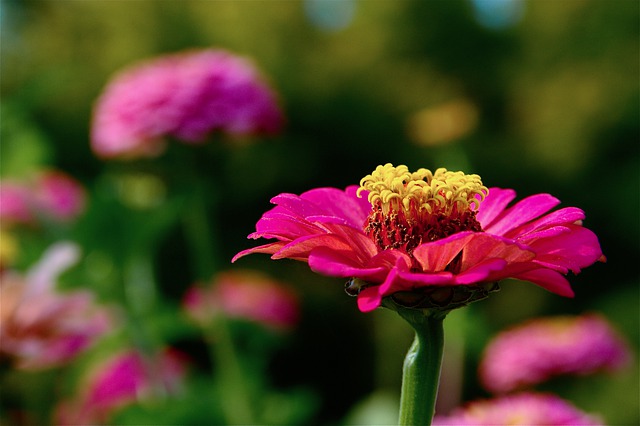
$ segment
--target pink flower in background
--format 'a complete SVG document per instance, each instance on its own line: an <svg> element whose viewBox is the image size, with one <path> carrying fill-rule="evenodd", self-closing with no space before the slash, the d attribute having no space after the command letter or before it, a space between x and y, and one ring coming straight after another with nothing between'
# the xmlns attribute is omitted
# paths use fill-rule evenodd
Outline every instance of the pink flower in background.
<svg viewBox="0 0 640 426"><path fill-rule="evenodd" d="M95 305L91 293L83 291L60 293L54 290L56 277L63 271L76 262L79 255L77 247L70 243L57 243L48 249L39 263L24 277L8 271L3 272L1 284L2 294L0 318L0 353L13 359L17 368L24 369L40 369L52 367L67 363L84 350L109 329L111 322L106 310Z"/></svg>
<svg viewBox="0 0 640 426"><path fill-rule="evenodd" d="M58 408L56 415L58 424L70 424L77 425L105 423L113 413L127 405L155 396L163 396L167 394L175 394L180 391L186 370L186 360L184 356L172 350L166 350L153 359L144 358L140 353L133 351L128 351L115 354L100 365L96 366L86 381L82 384L76 400L63 402Z"/></svg>
<svg viewBox="0 0 640 426"><path fill-rule="evenodd" d="M79 183L79 182L68 175L59 171L46 171L39 174L36 179L35 187L34 202L38 210L58 221L69 221L74 219L84 212L86 200L85 190Z"/></svg>
<svg viewBox="0 0 640 426"><path fill-rule="evenodd" d="M621 368L629 362L630 354L628 347L603 316L595 314L572 317L565 316L535 319L500 333L486 347L479 369L480 378L484 387L491 392L501 393L543 382L552 377L569 374L583 375L601 371L611 371Z"/></svg>
<svg viewBox="0 0 640 426"><path fill-rule="evenodd" d="M50 220L57 222L67 222L77 218L84 212L86 201L86 192L79 182L64 172L53 170L45 170L28 179L20 180L6 180L0 181L0 220L10 224L18 223L27 224L37 223L39 219Z"/></svg>
<svg viewBox="0 0 640 426"><path fill-rule="evenodd" d="M0 220L4 223L29 223L34 219L31 209L31 190L25 183L11 180L2 180L0 183Z"/></svg>
<svg viewBox="0 0 640 426"><path fill-rule="evenodd" d="M282 193L271 200L277 206L264 214L249 239L269 238L277 241L239 252L232 261L251 253L269 253L273 259L289 258L306 262L316 272L335 277L353 278L346 291L358 295L358 306L363 313L376 309L385 297L392 296L396 302L414 307L426 303L446 307L457 307L473 299L475 290L486 297L484 283L493 283L509 277L532 282L556 294L571 297L573 292L564 274L575 273L603 258L597 237L582 225L585 212L572 206L548 213L561 202L550 194L539 194L528 197L508 207L515 197L514 190L484 187L478 176L439 169L434 173L423 168L411 174L405 166L395 167L388 163L362 179L360 187L350 186L343 190L332 188L313 189L300 195Z"/></svg>
<svg viewBox="0 0 640 426"><path fill-rule="evenodd" d="M274 329L287 329L298 323L299 317L299 307L297 295L290 289L283 284L259 273L247 271L230 271L217 274L209 286L195 286L189 289L183 300L183 305L186 312L193 320L204 326L213 320L218 315L223 314L229 317L242 319L259 323Z"/></svg>
<svg viewBox="0 0 640 426"><path fill-rule="evenodd" d="M164 150L164 137L172 136L187 142L201 142L214 131L221 131L234 136L277 133L282 127L284 119L275 94L249 60L222 50L207 49L190 51L162 56L136 65L121 72L112 79L96 103L91 134L92 148L97 155L103 158L153 156L159 155Z"/></svg>
<svg viewBox="0 0 640 426"><path fill-rule="evenodd" d="M435 416L432 426L490 426L505 425L540 426L544 425L551 426L598 426L603 424L602 420L595 416L584 413L568 402L554 395L546 394L523 393L490 400L480 400L469 403L465 407L456 409L448 416Z"/></svg>

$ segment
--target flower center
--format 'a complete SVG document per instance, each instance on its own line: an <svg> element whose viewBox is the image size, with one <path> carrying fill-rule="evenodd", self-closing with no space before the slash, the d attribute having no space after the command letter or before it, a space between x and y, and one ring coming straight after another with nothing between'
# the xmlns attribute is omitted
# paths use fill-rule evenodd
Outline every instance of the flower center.
<svg viewBox="0 0 640 426"><path fill-rule="evenodd" d="M488 189L483 185L479 176L474 174L466 175L462 172L452 172L440 167L433 174L430 170L422 168L414 172L409 172L407 167L403 165L396 167L388 163L383 166L378 166L376 170L362 179L357 193L359 197L362 191L369 191L368 200L372 206L372 210L364 225L364 230L381 250L400 249L410 255L415 248L422 243L438 240L459 232L469 230L481 233L482 229L476 218L477 209L488 193Z"/></svg>

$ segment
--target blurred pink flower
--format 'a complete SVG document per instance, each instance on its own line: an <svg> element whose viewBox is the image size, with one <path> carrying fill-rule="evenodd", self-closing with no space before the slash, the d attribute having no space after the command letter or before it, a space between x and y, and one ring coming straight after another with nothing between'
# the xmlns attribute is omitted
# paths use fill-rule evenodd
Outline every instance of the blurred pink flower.
<svg viewBox="0 0 640 426"><path fill-rule="evenodd" d="M564 316L535 319L500 333L487 346L480 364L479 373L482 384L489 391L499 393L508 392L522 387L534 385L555 376L569 374L583 375L601 371L612 371L623 367L631 359L628 347L603 316L595 314L589 314L575 317Z"/></svg>
<svg viewBox="0 0 640 426"><path fill-rule="evenodd" d="M269 253L273 259L289 258L307 262L313 271L330 276L352 278L346 291L358 295L358 306L362 312L373 311L389 295L398 303L413 307L426 303L450 308L463 305L479 293L483 298L488 290L482 284L495 282L508 277L529 281L559 295L571 297L573 292L564 274L575 273L603 258L597 237L581 224L585 212L577 208L569 207L547 213L561 202L550 194L539 194L528 197L506 208L515 197L514 190L484 187L478 176L439 169L434 173L423 168L411 174L405 166L395 167L386 163L361 180L361 187L349 186L344 191L333 188L315 188L301 195L281 194L270 200L277 206L264 214L249 239L272 238L278 241L241 251L231 261L252 253Z"/></svg>
<svg viewBox="0 0 640 426"><path fill-rule="evenodd" d="M41 173L36 177L34 200L38 210L58 221L67 221L75 219L84 211L86 199L85 191L78 181L72 178L68 175L59 171L54 171L50 170Z"/></svg>
<svg viewBox="0 0 640 426"><path fill-rule="evenodd" d="M568 402L554 395L546 394L523 393L489 400L480 400L469 403L465 407L456 409L448 416L434 416L432 426L490 426L505 425L540 426L544 425L551 426L598 426L604 424L599 418L582 412Z"/></svg>
<svg viewBox="0 0 640 426"><path fill-rule="evenodd" d="M109 417L119 409L127 405L155 396L162 396L168 394L175 394L180 391L186 370L186 358L181 354L171 350L166 350L153 359L144 358L140 353L133 351L127 351L115 354L101 364L95 367L86 380L80 387L77 399L61 403L56 411L57 424L68 425L102 424L108 421Z"/></svg>
<svg viewBox="0 0 640 426"><path fill-rule="evenodd" d="M162 56L133 66L117 74L106 87L95 105L91 139L94 152L102 158L153 156L159 155L164 149L164 136L172 136L187 142L202 142L205 137L216 130L232 135L269 134L277 133L281 129L284 119L274 93L250 61L222 50L207 49L190 51Z"/></svg>
<svg viewBox="0 0 640 426"><path fill-rule="evenodd" d="M19 223L26 224L37 223L38 219L51 220L58 222L71 221L83 213L86 201L85 190L79 182L64 172L53 170L46 170L40 172L30 179L18 180L6 180L0 181L0 220L9 224Z"/></svg>
<svg viewBox="0 0 640 426"><path fill-rule="evenodd" d="M242 319L259 323L271 328L280 330L290 328L299 321L299 308L297 296L294 292L283 284L257 272L243 271L230 271L217 274L209 286L194 286L188 290L183 301L184 308L189 317L200 324L205 326L218 315L223 314L229 317Z"/></svg>
<svg viewBox="0 0 640 426"><path fill-rule="evenodd" d="M28 223L32 221L33 217L31 209L31 190L25 183L11 180L0 180L0 220L4 223Z"/></svg>
<svg viewBox="0 0 640 426"><path fill-rule="evenodd" d="M13 359L17 368L24 369L43 369L67 363L84 350L109 329L111 322L106 310L95 305L91 293L83 291L60 293L54 290L56 276L78 260L78 248L70 243L57 243L48 249L41 260L24 277L9 271L2 272L0 287L2 291L0 319L0 353Z"/></svg>

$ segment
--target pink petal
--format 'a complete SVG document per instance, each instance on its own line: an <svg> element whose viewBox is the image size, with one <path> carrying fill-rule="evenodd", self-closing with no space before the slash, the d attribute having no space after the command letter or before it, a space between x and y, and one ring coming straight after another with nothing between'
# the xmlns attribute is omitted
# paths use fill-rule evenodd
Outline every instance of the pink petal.
<svg viewBox="0 0 640 426"><path fill-rule="evenodd" d="M347 220L351 226L361 230L364 225L364 223L371 209L370 203L363 204L360 199L355 196L357 186L351 186L344 191L334 188L320 188L304 192L300 197L311 202L316 205L321 206L324 215L339 217Z"/></svg>
<svg viewBox="0 0 640 426"><path fill-rule="evenodd" d="M311 252L308 260L310 268L315 272L329 276L345 278L355 277L368 281L375 281L382 280L389 268L382 266L363 267L363 265L353 259L349 254L342 251L337 251L324 247L318 247Z"/></svg>
<svg viewBox="0 0 640 426"><path fill-rule="evenodd" d="M509 232L505 236L517 239L522 237L530 233L543 228L552 226L572 224L585 218L585 214L581 209L573 207L567 207L550 213L541 218L524 225Z"/></svg>
<svg viewBox="0 0 640 426"><path fill-rule="evenodd" d="M378 292L376 287L368 287L363 290L358 294L357 301L358 307L361 312L365 313L370 312L374 310L380 306L382 300L382 296Z"/></svg>
<svg viewBox="0 0 640 426"><path fill-rule="evenodd" d="M458 233L444 239L422 244L415 248L413 252L413 256L420 264L423 270L432 272L443 271L446 267L460 252L470 240L474 238L474 233L470 231Z"/></svg>
<svg viewBox="0 0 640 426"><path fill-rule="evenodd" d="M238 253L232 258L231 262L234 262L240 258L250 254L256 253L273 254L277 252L283 247L285 246L286 242L277 241L279 242L275 242L247 249L242 251Z"/></svg>
<svg viewBox="0 0 640 426"><path fill-rule="evenodd" d="M534 258L535 254L532 250L528 250L527 247L520 244L512 240L506 239L499 236L485 233L474 233L462 253L461 271L467 270L487 259L495 258L502 259L508 263L526 262Z"/></svg>
<svg viewBox="0 0 640 426"><path fill-rule="evenodd" d="M483 228L489 226L496 217L503 212L507 205L515 198L516 194L514 190L510 189L504 189L493 187L489 189L489 194L481 204L478 210L476 218L481 224Z"/></svg>
<svg viewBox="0 0 640 426"><path fill-rule="evenodd" d="M548 194L537 194L528 197L518 202L500 215L489 225L483 228L485 231L497 235L504 235L509 231L529 221L538 217L558 205L560 201L554 197Z"/></svg>
<svg viewBox="0 0 640 426"><path fill-rule="evenodd" d="M499 271L505 268L508 264L506 260L498 258L491 258L475 265L467 270L456 276L455 281L456 283L465 285L479 283L488 281L488 278L492 272Z"/></svg>
<svg viewBox="0 0 640 426"><path fill-rule="evenodd" d="M277 259L288 258L300 260L307 260L310 251L318 247L327 247L333 250L339 250L348 251L352 250L351 246L339 237L331 234L323 234L319 235L312 235L299 238L287 244L283 247L279 251L272 255L272 259Z"/></svg>
<svg viewBox="0 0 640 426"><path fill-rule="evenodd" d="M547 269L538 269L534 270L513 276L515 278L531 282L553 293L567 297L574 297L574 293L565 277L558 272Z"/></svg>
<svg viewBox="0 0 640 426"><path fill-rule="evenodd" d="M580 272L581 268L588 266L594 263L603 255L596 235L591 231L581 226L575 225L567 226L571 231L550 238L537 240L529 246L537 252L536 260L568 268L575 273Z"/></svg>

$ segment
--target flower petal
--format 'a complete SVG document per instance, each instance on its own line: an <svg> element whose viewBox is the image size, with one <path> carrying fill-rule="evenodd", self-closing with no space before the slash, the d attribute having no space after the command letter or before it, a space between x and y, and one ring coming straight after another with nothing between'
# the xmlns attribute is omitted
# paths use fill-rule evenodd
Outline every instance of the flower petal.
<svg viewBox="0 0 640 426"><path fill-rule="evenodd" d="M485 228L490 225L493 220L504 211L507 205L515 198L516 194L514 190L510 189L504 189L493 187L489 189L489 193L485 199L480 205L476 218L481 224L483 228Z"/></svg>
<svg viewBox="0 0 640 426"><path fill-rule="evenodd" d="M365 267L351 256L349 252L338 251L325 247L319 247L311 251L308 260L309 266L314 272L329 276L345 278L353 277L362 279L366 281L382 281L390 268L385 265L373 265L370 267Z"/></svg>
<svg viewBox="0 0 640 426"><path fill-rule="evenodd" d="M443 271L446 267L474 237L474 233L470 231L466 232L461 232L440 240L422 244L415 248L413 252L413 256L420 264L423 270L431 272Z"/></svg>
<svg viewBox="0 0 640 426"><path fill-rule="evenodd" d="M540 218L508 232L505 236L519 239L532 232L552 226L572 224L582 220L586 217L583 210L575 207L567 207L550 213Z"/></svg>
<svg viewBox="0 0 640 426"><path fill-rule="evenodd" d="M240 258L250 254L256 253L273 254L279 251L283 247L284 247L286 243L281 241L277 241L279 242L275 242L247 249L242 251L238 253L231 259L232 264Z"/></svg>
<svg viewBox="0 0 640 426"><path fill-rule="evenodd" d="M364 201L356 196L357 186L350 186L344 191L334 188L320 188L308 191L302 194L300 198L321 207L323 214L329 216L339 217L348 221L351 226L357 229L362 229L365 221L372 208L365 197Z"/></svg>
<svg viewBox="0 0 640 426"><path fill-rule="evenodd" d="M594 263L603 255L596 235L591 231L579 225L571 225L567 227L570 231L555 236L551 238L539 239L529 245L537 253L536 260L568 268L575 273L579 273L581 269Z"/></svg>
<svg viewBox="0 0 640 426"><path fill-rule="evenodd" d="M335 250L349 251L351 248L348 243L338 236L330 234L321 234L319 235L312 235L299 238L287 244L274 254L272 255L272 259L292 258L298 260L307 260L310 252L317 247L326 247Z"/></svg>
<svg viewBox="0 0 640 426"><path fill-rule="evenodd" d="M505 260L506 264L525 262L532 260L535 256L535 252L512 240L486 233L474 233L462 252L462 257L460 270L464 272L472 267L481 263L486 259L490 259L497 258Z"/></svg>
<svg viewBox="0 0 640 426"><path fill-rule="evenodd" d="M553 293L567 297L574 297L574 293L565 277L561 274L555 271L548 269L541 269L543 268L515 275L514 278L531 282Z"/></svg>
<svg viewBox="0 0 640 426"><path fill-rule="evenodd" d="M464 285L473 284L489 281L488 279L492 272L499 271L505 268L508 263L506 260L498 258L489 258L480 263L479 263L459 274L455 278L455 283Z"/></svg>
<svg viewBox="0 0 640 426"><path fill-rule="evenodd" d="M523 199L502 213L489 225L483 228L485 231L497 235L503 235L523 224L538 217L551 209L560 203L558 199L548 194L536 194Z"/></svg>

